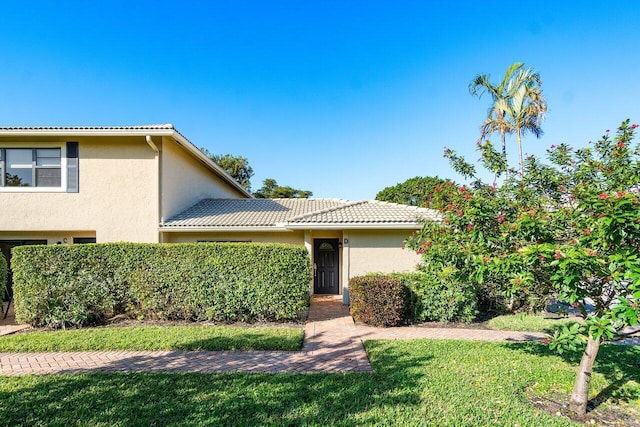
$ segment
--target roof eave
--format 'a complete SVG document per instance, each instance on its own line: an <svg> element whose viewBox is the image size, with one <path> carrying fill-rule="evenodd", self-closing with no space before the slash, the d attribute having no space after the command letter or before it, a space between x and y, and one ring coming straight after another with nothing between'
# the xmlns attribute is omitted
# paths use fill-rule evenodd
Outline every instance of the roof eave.
<svg viewBox="0 0 640 427"><path fill-rule="evenodd" d="M189 233L202 232L292 232L293 230L284 227L268 226L202 226L161 226L157 229L161 232L185 232Z"/></svg>
<svg viewBox="0 0 640 427"><path fill-rule="evenodd" d="M306 229L341 230L366 229L379 229L410 230L422 228L422 224L413 222L414 223L290 223L285 226L291 230Z"/></svg>
<svg viewBox="0 0 640 427"><path fill-rule="evenodd" d="M148 135L153 136L172 136L176 133L175 129L153 129L148 129L22 129L0 130L0 137L13 136L97 136L144 136Z"/></svg>

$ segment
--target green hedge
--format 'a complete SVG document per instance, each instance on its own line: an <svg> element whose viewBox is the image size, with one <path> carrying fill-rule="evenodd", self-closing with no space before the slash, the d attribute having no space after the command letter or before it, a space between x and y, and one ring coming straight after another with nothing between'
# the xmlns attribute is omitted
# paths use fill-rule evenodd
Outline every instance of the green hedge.
<svg viewBox="0 0 640 427"><path fill-rule="evenodd" d="M477 307L477 293L475 287L457 282L453 276L443 273L436 275L431 272L421 272L417 273L395 274L407 288L412 295L409 318L411 322L417 321L448 322L454 321L463 322L472 322L476 317L478 312Z"/></svg>
<svg viewBox="0 0 640 427"><path fill-rule="evenodd" d="M430 321L441 322L457 321L462 322L470 322L474 320L478 312L477 307L477 298L475 288L456 282L452 277L436 276L428 272L410 273L373 274L351 278L349 286L351 301L350 311L355 320L375 326L393 326L401 324Z"/></svg>
<svg viewBox="0 0 640 427"><path fill-rule="evenodd" d="M409 298L408 290L398 278L386 275L368 275L351 278L349 282L349 289L351 302L349 311L355 320L374 326L396 326L404 323L408 320Z"/></svg>
<svg viewBox="0 0 640 427"><path fill-rule="evenodd" d="M12 258L16 320L36 326L61 327L99 323L114 315L123 314L138 318L231 321L265 321L294 319L308 307L309 297L310 269L309 255L304 247L284 244L232 243L140 244L129 243L38 246L23 246L15 248Z"/></svg>
<svg viewBox="0 0 640 427"><path fill-rule="evenodd" d="M7 262L3 254L1 252L0 254L0 300L1 302L4 297L7 283L7 271L8 267Z"/></svg>

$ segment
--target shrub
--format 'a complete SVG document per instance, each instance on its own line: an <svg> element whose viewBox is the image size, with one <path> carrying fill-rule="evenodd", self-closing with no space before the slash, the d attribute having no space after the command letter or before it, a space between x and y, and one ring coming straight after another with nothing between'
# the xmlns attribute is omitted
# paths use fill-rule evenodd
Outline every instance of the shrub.
<svg viewBox="0 0 640 427"><path fill-rule="evenodd" d="M412 302L409 315L409 321L424 321L447 322L455 321L468 322L473 321L478 313L476 291L472 285L460 283L444 271L439 276L430 271L424 272L400 274L396 275L412 294Z"/></svg>
<svg viewBox="0 0 640 427"><path fill-rule="evenodd" d="M349 283L349 287L351 300L350 311L355 320L375 326L395 326L406 322L410 303L410 297L407 287L396 277L385 275L366 275L352 278Z"/></svg>
<svg viewBox="0 0 640 427"><path fill-rule="evenodd" d="M281 244L235 243L140 244L128 243L106 244L39 246L24 246L15 248L13 257L16 316L18 320L37 326L60 327L99 323L112 316L122 314L140 318L233 321L285 320L294 319L308 306L310 273L309 257L305 247Z"/></svg>
<svg viewBox="0 0 640 427"><path fill-rule="evenodd" d="M0 299L3 298L5 293L7 281L7 272L8 266L3 254L1 252L0 255Z"/></svg>

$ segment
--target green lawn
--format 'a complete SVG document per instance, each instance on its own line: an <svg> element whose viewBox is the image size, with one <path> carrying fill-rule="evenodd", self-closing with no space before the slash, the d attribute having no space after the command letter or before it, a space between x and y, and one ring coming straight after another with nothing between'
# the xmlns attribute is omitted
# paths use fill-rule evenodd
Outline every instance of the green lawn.
<svg viewBox="0 0 640 427"><path fill-rule="evenodd" d="M25 333L0 337L0 352L32 352L65 351L122 350L286 350L293 351L301 349L303 338L303 330L299 328L200 326L142 326L140 327L112 327Z"/></svg>
<svg viewBox="0 0 640 427"><path fill-rule="evenodd" d="M488 324L490 328L499 330L516 331L552 333L563 326L568 326L577 322L576 319L563 318L553 319L544 317L540 315L517 314L513 315L502 315L491 319Z"/></svg>
<svg viewBox="0 0 640 427"><path fill-rule="evenodd" d="M4 377L0 383L0 425L72 425L128 426L171 425L190 426L211 425L294 425L349 426L353 425L522 426L560 426L573 425L569 420L535 410L528 401L528 394L552 396L557 393L570 393L575 370L576 355L558 356L539 343L514 344L431 340L408 341L368 341L365 346L376 371L372 374L227 374L217 375L195 374L91 374L15 377ZM628 406L627 411L640 410L640 348L617 346L603 346L592 382L594 392L605 398L609 407L617 400Z"/></svg>

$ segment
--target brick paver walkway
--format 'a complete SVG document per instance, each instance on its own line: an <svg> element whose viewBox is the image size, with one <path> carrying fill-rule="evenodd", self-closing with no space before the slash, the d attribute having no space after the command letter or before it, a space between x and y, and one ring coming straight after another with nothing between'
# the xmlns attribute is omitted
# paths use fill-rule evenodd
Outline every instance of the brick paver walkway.
<svg viewBox="0 0 640 427"><path fill-rule="evenodd" d="M269 352L255 351L244 352L228 351L219 352L207 351L109 351L87 352L23 353L0 353L0 375L40 374L94 372L195 372L210 373L233 372L265 372L269 373L290 372L372 372L362 341L366 339L403 339L426 338L462 339L497 341L518 341L540 339L543 334L466 329L438 329L414 327L402 327L385 329L354 325L346 306L342 305L340 299L333 297L314 297L305 329L305 338L302 351L296 352L273 351Z"/></svg>
<svg viewBox="0 0 640 427"><path fill-rule="evenodd" d="M29 328L29 325L16 324L14 315L13 310L13 305L11 305L6 320L4 317L4 311L6 308L8 303L3 303L1 307L2 307L2 311L0 313L0 336L12 334Z"/></svg>

